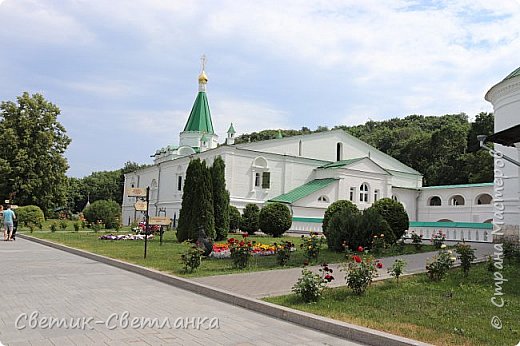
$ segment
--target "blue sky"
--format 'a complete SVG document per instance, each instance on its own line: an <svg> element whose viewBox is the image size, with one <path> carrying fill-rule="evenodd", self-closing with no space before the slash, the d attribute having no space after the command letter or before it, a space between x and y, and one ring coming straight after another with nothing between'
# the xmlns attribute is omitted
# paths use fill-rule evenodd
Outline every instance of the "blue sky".
<svg viewBox="0 0 520 346"><path fill-rule="evenodd" d="M201 54L207 55L208 97L217 134L223 140L229 124L233 122L238 134L270 128L293 128L361 124L369 119L380 120L412 114L437 115L464 112L471 116L493 108L484 99L485 92L520 65L520 1L333 1L188 1L0 0L0 101L14 100L24 91L41 93L63 111L59 119L73 140L66 154L70 167L67 175L81 177L95 171L118 169L127 161L151 164L151 156L159 147L178 143L178 135L185 123L196 95Z"/></svg>

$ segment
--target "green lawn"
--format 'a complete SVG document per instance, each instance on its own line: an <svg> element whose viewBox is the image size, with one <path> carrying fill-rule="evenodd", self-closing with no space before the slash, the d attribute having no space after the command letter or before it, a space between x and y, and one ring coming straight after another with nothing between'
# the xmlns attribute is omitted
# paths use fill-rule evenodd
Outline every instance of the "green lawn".
<svg viewBox="0 0 520 346"><path fill-rule="evenodd" d="M163 243L161 247L158 237L148 242L147 258L143 259L144 249L144 241L119 241L99 240L98 237L106 232L95 233L91 231L69 232L43 232L37 231L26 234L106 256L153 268L162 271L186 277L194 277L226 274L239 272L278 269L282 268L276 262L275 256L254 256L248 268L241 270L233 268L230 259L204 258L201 265L194 273L188 274L184 273L183 267L180 258L181 253L185 250L185 246L177 242L174 231L166 231L164 237ZM286 240L295 243L296 251L292 253L290 261L286 267L301 267L304 260L303 252L300 248L301 237L286 237L276 238L264 236L251 236L248 240L269 244ZM335 263L342 262L346 255L328 250L326 244L324 244L319 258L319 262ZM401 254L414 253L415 249L410 245L406 245ZM396 255L396 250L391 250L379 257ZM422 251L433 251L433 246L424 246ZM239 235L229 235L236 237L242 237Z"/></svg>
<svg viewBox="0 0 520 346"><path fill-rule="evenodd" d="M502 272L503 277L509 280L503 286L505 306L501 308L492 305L491 300L494 294L495 284L492 273L488 272L484 263L473 267L468 278L464 279L460 269L453 269L444 281L436 283L429 282L425 274L414 275L403 279L398 286L393 279L375 283L363 296L354 296L348 288L327 289L323 298L318 303L310 304L303 303L294 295L268 298L264 300L274 303L343 321L439 345L495 345L499 346L516 345L520 340L520 264L506 266ZM498 330L492 327L490 321L496 314L502 321L504 329Z"/></svg>

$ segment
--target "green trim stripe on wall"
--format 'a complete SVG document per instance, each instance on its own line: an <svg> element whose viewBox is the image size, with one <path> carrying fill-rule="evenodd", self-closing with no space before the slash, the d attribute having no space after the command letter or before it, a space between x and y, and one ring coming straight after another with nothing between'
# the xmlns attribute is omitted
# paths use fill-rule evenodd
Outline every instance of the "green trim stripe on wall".
<svg viewBox="0 0 520 346"><path fill-rule="evenodd" d="M481 223L459 222L410 222L409 225L411 227L426 227L449 228L463 228L486 229L493 229L493 224L489 223ZM293 222L323 223L323 218L298 217L292 217Z"/></svg>
<svg viewBox="0 0 520 346"><path fill-rule="evenodd" d="M486 229L493 229L493 224L489 223L480 223L460 222L410 222L410 227L430 227L453 228L465 228Z"/></svg>
<svg viewBox="0 0 520 346"><path fill-rule="evenodd" d="M321 223L323 222L323 218L316 218L298 217L294 217L292 218L293 222L300 222L317 223Z"/></svg>

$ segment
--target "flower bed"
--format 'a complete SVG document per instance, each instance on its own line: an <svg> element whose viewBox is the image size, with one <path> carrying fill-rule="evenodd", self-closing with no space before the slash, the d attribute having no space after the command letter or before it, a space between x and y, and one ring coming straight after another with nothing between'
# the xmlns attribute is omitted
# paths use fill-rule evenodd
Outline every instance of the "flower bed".
<svg viewBox="0 0 520 346"><path fill-rule="evenodd" d="M252 249L251 254L254 256L268 256L276 254L276 244L265 244L252 241ZM225 243L217 243L213 244L213 250L209 257L216 258L227 258L231 257L231 252L229 246L229 241ZM290 251L296 251L293 247ZM234 238L230 238L230 241L234 240Z"/></svg>
<svg viewBox="0 0 520 346"><path fill-rule="evenodd" d="M102 235L97 239L104 240L144 240L145 235L139 234L135 234L117 235L110 234L106 235ZM153 239L154 235L150 234L149 236L148 234L148 240Z"/></svg>

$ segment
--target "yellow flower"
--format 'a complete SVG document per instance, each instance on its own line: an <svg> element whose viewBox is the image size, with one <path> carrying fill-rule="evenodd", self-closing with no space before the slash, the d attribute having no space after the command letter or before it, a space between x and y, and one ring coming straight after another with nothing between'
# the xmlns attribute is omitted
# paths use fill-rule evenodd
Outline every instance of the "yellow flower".
<svg viewBox="0 0 520 346"><path fill-rule="evenodd" d="M451 261L455 261L456 259L456 257L450 257L450 258Z"/></svg>
<svg viewBox="0 0 520 346"><path fill-rule="evenodd" d="M445 246L447 245L443 244L441 245L441 249L443 249L447 247Z"/></svg>
<svg viewBox="0 0 520 346"><path fill-rule="evenodd" d="M384 237L384 234L379 235L382 237Z"/></svg>

